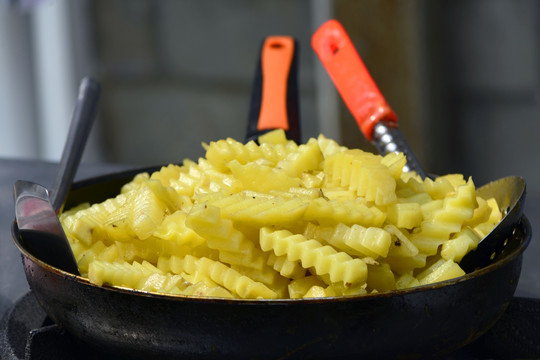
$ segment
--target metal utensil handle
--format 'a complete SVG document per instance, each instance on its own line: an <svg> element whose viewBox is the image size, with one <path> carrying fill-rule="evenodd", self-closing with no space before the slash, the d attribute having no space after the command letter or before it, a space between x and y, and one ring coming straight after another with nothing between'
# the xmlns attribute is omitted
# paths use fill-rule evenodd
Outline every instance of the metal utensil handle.
<svg viewBox="0 0 540 360"><path fill-rule="evenodd" d="M386 154L390 152L403 152L407 159L407 164L403 171L413 170L424 179L426 175L414 154L399 130L397 124L397 117L386 101L367 69L342 25L337 20L329 20L319 27L312 37L312 46L334 83L343 100L366 138L373 143L381 154Z"/></svg>
<svg viewBox="0 0 540 360"><path fill-rule="evenodd" d="M86 77L81 82L77 101L61 158L57 172L56 178L51 193L51 202L54 208L57 212L61 210L66 195L70 188L84 150L87 138L94 120L101 88L98 82L90 77Z"/></svg>
<svg viewBox="0 0 540 360"><path fill-rule="evenodd" d="M427 176L412 150L399 130L396 126L394 122L389 122L385 120L380 120L374 127L372 143L376 147L380 154L387 154L391 152L401 152L405 155L407 162L403 169L405 172L414 171L423 179Z"/></svg>
<svg viewBox="0 0 540 360"><path fill-rule="evenodd" d="M356 50L350 38L341 24L335 20L329 20L318 28L312 37L312 46L336 87L341 96L366 138L371 141L373 137L373 127L382 120L397 122L397 117L384 98Z"/></svg>

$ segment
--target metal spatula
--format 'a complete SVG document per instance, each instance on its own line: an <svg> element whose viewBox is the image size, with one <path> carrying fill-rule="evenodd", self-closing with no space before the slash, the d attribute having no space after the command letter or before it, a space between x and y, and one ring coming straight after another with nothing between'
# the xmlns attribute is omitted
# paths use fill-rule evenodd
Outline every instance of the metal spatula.
<svg viewBox="0 0 540 360"><path fill-rule="evenodd" d="M392 152L403 152L407 159L408 170L414 170L424 179L426 175L397 126L397 117L384 98L373 80L342 25L337 20L328 20L314 34L312 38L312 45L347 106L355 118L365 137L373 143L381 154ZM506 214L502 220L479 244L476 250L470 252L461 260L460 265L467 272L489 265L503 250L507 239L521 219L526 191L525 181L521 177L513 176L494 181L477 189L477 194L485 198L494 197L501 208Z"/></svg>
<svg viewBox="0 0 540 360"><path fill-rule="evenodd" d="M15 212L21 243L32 255L48 264L73 274L80 275L73 253L56 214L61 210L79 165L88 136L95 117L97 104L101 88L98 82L91 78L84 78L80 84L78 97L54 184L51 198L48 190L43 186L27 181L19 180L15 182L14 187Z"/></svg>
<svg viewBox="0 0 540 360"><path fill-rule="evenodd" d="M399 129L395 112L391 109L364 65L351 40L342 25L337 20L329 20L319 27L312 37L312 46L335 85L342 98L364 135L377 149L382 155L392 152L403 152L407 159L406 171L412 170L425 179L425 173Z"/></svg>

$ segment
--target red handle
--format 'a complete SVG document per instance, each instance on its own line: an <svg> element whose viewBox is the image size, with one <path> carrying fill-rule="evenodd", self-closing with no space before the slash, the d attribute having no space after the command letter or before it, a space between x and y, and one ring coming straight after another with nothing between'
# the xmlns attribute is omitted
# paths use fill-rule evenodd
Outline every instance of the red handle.
<svg viewBox="0 0 540 360"><path fill-rule="evenodd" d="M370 75L343 26L337 20L328 20L312 35L312 47L317 54L355 120L367 139L371 141L373 137L373 129L376 123L382 120L397 122L397 117L384 98Z"/></svg>
<svg viewBox="0 0 540 360"><path fill-rule="evenodd" d="M261 108L257 125L257 130L280 129L289 130L289 123L287 115L287 88L289 73L293 59L294 49L294 38L287 36L272 36L265 39L263 46L261 56L261 63L263 80Z"/></svg>

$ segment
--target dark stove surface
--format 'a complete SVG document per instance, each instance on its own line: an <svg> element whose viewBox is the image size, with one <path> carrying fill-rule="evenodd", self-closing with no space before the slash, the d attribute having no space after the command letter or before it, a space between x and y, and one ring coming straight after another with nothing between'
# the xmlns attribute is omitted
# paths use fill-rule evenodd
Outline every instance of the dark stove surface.
<svg viewBox="0 0 540 360"><path fill-rule="evenodd" d="M7 312L2 320L0 330L0 358L7 360L31 359L48 360L77 359L82 360L92 360L112 358L98 349L79 342L52 322L41 308L32 293L29 292L16 302L12 308Z"/></svg>

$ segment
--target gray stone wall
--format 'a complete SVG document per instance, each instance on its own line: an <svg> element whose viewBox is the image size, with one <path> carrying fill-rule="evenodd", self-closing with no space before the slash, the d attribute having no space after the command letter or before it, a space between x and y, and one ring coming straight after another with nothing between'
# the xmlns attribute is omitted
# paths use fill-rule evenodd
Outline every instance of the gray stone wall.
<svg viewBox="0 0 540 360"><path fill-rule="evenodd" d="M295 36L300 42L300 82L302 130L304 139L319 134L320 121L338 122L345 145L373 149L363 140L347 110L340 103L339 118L321 119L317 106L317 61L311 49L310 39L315 27L313 13L318 1L258 0L200 1L96 0L90 3L93 44L97 70L104 86L99 125L105 160L144 165L183 161L185 157L196 158L204 153L199 143L226 137L244 138L252 83L260 43L265 36L285 34ZM335 16L347 26L369 69L390 104L398 114L401 128L427 170L432 173L462 172L473 176L479 184L505 175L518 174L526 177L531 194L540 195L540 169L536 146L540 127L540 60L539 56L540 18L540 3L533 0L382 1L374 0L333 0L329 6Z"/></svg>
<svg viewBox="0 0 540 360"><path fill-rule="evenodd" d="M310 45L311 29L310 1L163 1L111 1L93 1L95 52L99 61L99 71L105 89L101 109L102 135L109 160L138 164L154 164L182 161L185 157L196 158L204 153L200 143L230 137L240 140L245 136L253 78L261 44L264 37L272 35L292 35L299 41L299 79L302 131L305 138L319 134L314 104L313 57Z"/></svg>
<svg viewBox="0 0 540 360"><path fill-rule="evenodd" d="M527 179L530 196L540 196L540 165L538 145L540 125L540 3L533 0L491 1L487 0L463 1L440 1L430 7L430 20L429 27L433 32L431 40L432 84L438 107L433 110L434 135L432 147L437 154L432 160L433 168L439 171L460 171L473 176L478 183L509 175L522 175Z"/></svg>

